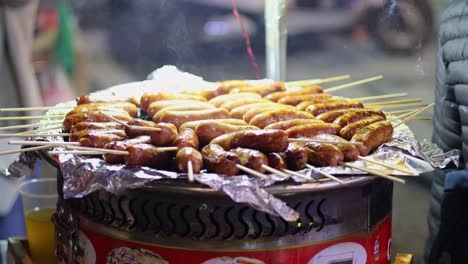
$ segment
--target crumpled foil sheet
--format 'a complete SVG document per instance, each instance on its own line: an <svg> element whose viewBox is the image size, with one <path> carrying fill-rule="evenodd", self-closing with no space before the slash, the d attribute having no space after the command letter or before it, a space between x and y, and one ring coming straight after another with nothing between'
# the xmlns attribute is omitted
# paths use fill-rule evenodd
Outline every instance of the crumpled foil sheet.
<svg viewBox="0 0 468 264"><path fill-rule="evenodd" d="M95 157L60 154L58 161L64 180L63 193L65 198L79 198L97 190L102 189L118 194L123 193L128 189L141 187L146 184L157 184L157 180L164 179L186 179L187 175L168 171L163 171L145 167L134 167L123 165L109 165L103 160ZM296 221L300 215L284 203L269 193L267 187L276 183L289 181L293 184L306 183L305 179L294 176L289 178L273 175L267 180L261 180L254 177L243 175L231 177L225 177L210 173L195 174L196 181L213 189L223 192L236 202L248 204L257 209L283 218L288 221ZM458 166L460 151L454 150L445 153L434 144L430 144L426 141L419 142L407 126L401 125L395 131L393 140L383 145L368 158L387 163L417 174L433 170L435 168L443 168L451 162ZM170 73L173 80L178 78L171 66L162 71L156 71L151 75L153 80L119 85L99 92L102 96L127 94L131 96L139 96L145 92L154 92L161 88L155 87L155 80L163 81L157 75ZM27 167L32 168L37 154L31 153L21 153L19 160L9 167L10 173L20 176L29 175ZM338 166L321 168L320 170L336 175L341 175L343 180L354 179L360 176L368 176L365 172ZM352 163L357 166L362 166L384 173L403 176L411 176L398 171L389 169L364 161L360 160ZM312 173L308 168L300 172L320 182L329 180L316 173ZM198 80L199 87L206 87L207 82L200 78L195 79L184 76L192 82ZM56 109L48 112L48 114L56 114L67 113L69 110ZM40 128L47 127L49 123L56 120L42 120ZM49 138L43 140L56 141L64 141L60 137ZM61 130L52 130L44 133L57 133ZM74 105L74 102L67 102L60 105ZM58 147L53 150L61 150L63 147ZM41 155L48 155L43 151Z"/></svg>

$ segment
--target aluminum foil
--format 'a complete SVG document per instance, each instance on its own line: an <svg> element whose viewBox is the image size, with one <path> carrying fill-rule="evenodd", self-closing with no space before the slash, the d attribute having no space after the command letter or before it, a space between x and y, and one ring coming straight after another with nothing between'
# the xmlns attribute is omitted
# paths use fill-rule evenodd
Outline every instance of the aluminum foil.
<svg viewBox="0 0 468 264"><path fill-rule="evenodd" d="M147 184L157 184L157 180L168 179L186 179L186 175L174 172L158 170L146 167L135 167L123 165L111 165L99 158L88 156L78 156L61 154L55 161L60 168L64 179L63 193L65 198L79 198L100 189L104 189L110 192L120 194L131 188L137 188ZM212 189L223 192L236 202L247 203L259 210L279 216L288 221L295 221L298 217L297 212L290 208L286 204L269 193L268 186L281 182L293 184L298 184L306 182L304 178L293 176L288 179L274 174L267 180L262 180L254 177L243 175L231 177L225 177L215 174L203 172L194 176L198 182ZM460 152L456 150L445 153L434 144L429 144L425 140L420 144L409 128L402 124L395 131L393 140L383 145L368 158L387 163L411 172L415 175L438 168L443 168L452 162L457 166ZM102 96L115 95L126 97L139 96L146 92L155 92L162 88L155 85L163 79L157 74L171 74L172 79L179 80L184 77L191 82L198 80L197 87L205 87L209 83L200 78L193 78L186 76L179 78L173 67L152 74L153 80L122 84L97 93ZM32 169L35 159L39 155L32 153L23 153L18 160L10 166L9 172L18 176L31 175L27 168ZM362 171L337 166L320 168L320 170L342 177L345 182L361 177L370 177ZM392 175L410 176L402 172L389 169L361 160L352 163L357 166L361 166ZM310 177L316 182L329 181L318 174L307 169L299 172ZM42 120L39 128L50 127L50 123L58 120ZM56 109L48 112L48 114L61 114L69 112L63 109ZM59 137L49 137L42 140L55 141L64 141ZM178 83L173 87L188 87L192 86ZM62 131L58 130L49 130L43 133L57 133ZM60 105L75 105L75 102L67 102ZM44 151L41 156L51 159ZM53 150L60 150L64 148L58 147ZM260 80L266 82L271 80Z"/></svg>

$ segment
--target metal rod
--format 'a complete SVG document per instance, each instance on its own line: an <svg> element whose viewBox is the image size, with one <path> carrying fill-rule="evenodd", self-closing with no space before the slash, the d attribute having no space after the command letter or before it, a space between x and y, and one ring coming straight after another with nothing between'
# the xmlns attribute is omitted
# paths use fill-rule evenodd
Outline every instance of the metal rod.
<svg viewBox="0 0 468 264"><path fill-rule="evenodd" d="M266 55L266 72L267 78L277 81L286 81L286 53L287 41L286 4L286 0L270 0L265 2L265 33Z"/></svg>

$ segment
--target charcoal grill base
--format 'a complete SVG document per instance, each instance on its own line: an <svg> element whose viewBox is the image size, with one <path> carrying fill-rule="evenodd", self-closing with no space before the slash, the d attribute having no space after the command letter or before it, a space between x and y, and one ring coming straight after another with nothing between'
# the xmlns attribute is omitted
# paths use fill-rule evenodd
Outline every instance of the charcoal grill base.
<svg viewBox="0 0 468 264"><path fill-rule="evenodd" d="M371 179L344 187L324 189L320 190L276 193L278 197L300 213L301 217L297 222L287 222L278 217L257 211L249 206L232 202L229 198L216 192L202 192L153 187L147 187L128 191L125 195L115 195L102 191L96 192L80 199L71 199L59 202L60 212L55 217L58 228L59 237L70 237L59 244L58 252L62 259L95 257L98 263L104 263L123 252L145 256L156 255L169 262L159 263L188 263L181 260L189 258L191 263L212 263L204 261L225 256L242 256L263 261L257 263L313 263L314 256L320 255L321 249L341 253L351 249L366 257L366 261L352 263L374 263L375 259L380 259L378 263L386 263L391 234L392 183L381 179ZM73 236L69 233L74 229Z"/></svg>

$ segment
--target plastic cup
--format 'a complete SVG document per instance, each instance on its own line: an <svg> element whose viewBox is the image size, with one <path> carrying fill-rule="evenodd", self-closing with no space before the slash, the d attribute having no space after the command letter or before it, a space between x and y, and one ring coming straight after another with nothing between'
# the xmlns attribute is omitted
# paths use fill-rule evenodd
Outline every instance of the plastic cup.
<svg viewBox="0 0 468 264"><path fill-rule="evenodd" d="M55 246L55 229L51 217L55 213L58 199L57 190L57 183L56 179L50 178L44 179L36 179L24 182L20 186L20 192L22 197L26 229L29 249L33 263L57 263L54 250Z"/></svg>

